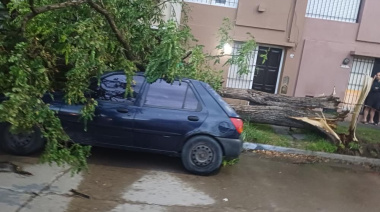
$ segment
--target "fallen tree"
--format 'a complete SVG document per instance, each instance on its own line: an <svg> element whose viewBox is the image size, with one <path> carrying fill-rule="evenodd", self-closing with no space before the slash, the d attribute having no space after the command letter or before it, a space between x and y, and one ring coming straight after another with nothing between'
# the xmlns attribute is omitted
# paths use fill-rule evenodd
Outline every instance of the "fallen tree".
<svg viewBox="0 0 380 212"><path fill-rule="evenodd" d="M316 98L308 97L295 97L280 95L276 95L259 91L253 90L242 89L230 88L225 88L219 92L223 97L228 98L244 100L248 101L252 104L273 106L292 107L310 108L312 109L317 108L321 108L336 109L341 102L340 102L338 97L331 96L315 97Z"/></svg>
<svg viewBox="0 0 380 212"><path fill-rule="evenodd" d="M341 143L339 136L334 131L337 121L343 121L349 112L338 112L338 105L341 103L338 97L331 96L315 97L317 98L307 97L294 97L271 94L253 90L249 90L229 88L225 88L219 92L222 97L249 101L249 105L231 105L237 112L243 118L252 122L291 127L315 129L323 133L333 142L337 144ZM335 112L324 114L322 109L328 109Z"/></svg>

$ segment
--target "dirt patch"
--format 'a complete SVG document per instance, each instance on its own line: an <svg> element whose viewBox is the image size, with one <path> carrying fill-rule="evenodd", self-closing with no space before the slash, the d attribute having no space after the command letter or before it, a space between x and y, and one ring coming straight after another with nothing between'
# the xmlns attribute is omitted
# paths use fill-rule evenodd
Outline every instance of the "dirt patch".
<svg viewBox="0 0 380 212"><path fill-rule="evenodd" d="M380 143L368 143L363 141L355 142L351 142L353 138L351 138L345 134L339 134L340 137L344 146L344 148L340 147L338 150L338 153L343 154L350 155L367 157L372 158L380 158Z"/></svg>

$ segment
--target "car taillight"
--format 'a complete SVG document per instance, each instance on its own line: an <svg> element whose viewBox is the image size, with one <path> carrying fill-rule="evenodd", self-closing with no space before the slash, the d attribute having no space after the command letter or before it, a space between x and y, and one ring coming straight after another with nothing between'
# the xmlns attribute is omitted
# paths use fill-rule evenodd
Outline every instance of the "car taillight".
<svg viewBox="0 0 380 212"><path fill-rule="evenodd" d="M238 133L241 134L243 131L243 121L241 119L237 118L230 118L231 121L235 127Z"/></svg>

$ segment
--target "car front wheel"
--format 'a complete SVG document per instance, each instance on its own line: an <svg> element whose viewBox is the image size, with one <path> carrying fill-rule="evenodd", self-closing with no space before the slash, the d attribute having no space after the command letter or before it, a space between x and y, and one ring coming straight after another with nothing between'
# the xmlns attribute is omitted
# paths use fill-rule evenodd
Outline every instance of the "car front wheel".
<svg viewBox="0 0 380 212"><path fill-rule="evenodd" d="M223 156L223 152L221 147L216 140L210 137L206 136L196 136L187 141L184 146L181 154L182 162L185 168L192 173L202 175L207 175L212 173L218 170L222 163Z"/></svg>
<svg viewBox="0 0 380 212"><path fill-rule="evenodd" d="M6 125L3 129L1 133L2 140L1 138L0 144L3 150L11 154L20 155L29 155L34 153L40 150L44 147L44 141L38 128L34 128L31 132L25 132L14 134L13 135L10 131L10 125Z"/></svg>

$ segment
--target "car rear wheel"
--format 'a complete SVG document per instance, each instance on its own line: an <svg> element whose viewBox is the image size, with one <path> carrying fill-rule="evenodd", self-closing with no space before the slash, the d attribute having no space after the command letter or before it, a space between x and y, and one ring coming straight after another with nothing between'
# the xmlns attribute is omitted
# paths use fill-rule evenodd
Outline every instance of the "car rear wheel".
<svg viewBox="0 0 380 212"><path fill-rule="evenodd" d="M196 174L203 175L207 175L212 173L218 170L222 164L223 152L221 147L216 140L210 137L206 136L198 136L194 137L187 141L183 148L181 156L184 167L190 172Z"/></svg>
<svg viewBox="0 0 380 212"><path fill-rule="evenodd" d="M44 141L41 135L41 134L40 130L36 127L30 132L23 132L15 134L10 133L10 125L6 125L3 129L1 133L2 138L0 142L2 149L7 152L11 154L20 155L29 155L34 153L40 150L44 147Z"/></svg>

